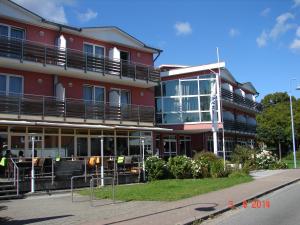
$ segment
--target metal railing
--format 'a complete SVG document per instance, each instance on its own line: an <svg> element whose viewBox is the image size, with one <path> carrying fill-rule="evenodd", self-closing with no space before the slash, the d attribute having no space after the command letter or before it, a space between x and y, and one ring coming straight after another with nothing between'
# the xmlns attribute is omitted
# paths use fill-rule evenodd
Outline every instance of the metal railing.
<svg viewBox="0 0 300 225"><path fill-rule="evenodd" d="M32 115L45 117L46 116L51 116L67 118L68 117L86 119L111 120L154 123L154 107L126 104L119 105L115 103L100 102L94 101L88 101L81 99L66 99L62 101L59 100L55 97L28 95L24 95L12 93L7 95L0 92L0 113L23 115Z"/></svg>
<svg viewBox="0 0 300 225"><path fill-rule="evenodd" d="M261 104L244 97L230 91L223 88L222 89L221 91L222 95L222 99L229 101L230 101L236 104L241 105L250 109L252 109L256 111L262 111L262 106Z"/></svg>
<svg viewBox="0 0 300 225"><path fill-rule="evenodd" d="M95 185L94 180L96 180L97 182L97 187L99 187L98 183L100 182L97 181L101 180L101 181L104 180L111 180L112 191L112 195L113 205L115 202L115 176L111 176L113 177L103 177L105 178L97 177L92 177L90 180L90 203L92 207L93 205L94 195L94 191Z"/></svg>
<svg viewBox="0 0 300 225"><path fill-rule="evenodd" d="M19 168L15 162L11 157L10 159L13 165L13 183L16 188L17 196L19 196L19 179L20 181L19 176Z"/></svg>
<svg viewBox="0 0 300 225"><path fill-rule="evenodd" d="M25 61L29 61L43 64L44 66L49 65L53 65L61 67L65 69L72 68L81 70L85 73L89 71L98 73L104 75L110 75L119 76L120 78L125 77L129 78L154 82L160 82L160 71L152 66L121 60L115 60L104 57L96 57L78 50L68 49L69 48L63 49L58 47L21 39L11 38L4 36L0 36L0 56L17 59L21 62Z"/></svg>
<svg viewBox="0 0 300 225"><path fill-rule="evenodd" d="M256 132L256 125L251 125L246 123L238 122L239 121L224 120L224 129L228 131L242 132L247 133L251 133L255 134Z"/></svg>

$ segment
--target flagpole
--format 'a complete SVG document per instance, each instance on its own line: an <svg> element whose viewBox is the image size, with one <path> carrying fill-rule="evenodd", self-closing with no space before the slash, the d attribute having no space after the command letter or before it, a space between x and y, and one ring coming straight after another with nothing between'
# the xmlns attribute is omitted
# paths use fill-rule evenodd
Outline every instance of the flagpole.
<svg viewBox="0 0 300 225"><path fill-rule="evenodd" d="M222 123L222 146L223 154L224 168L224 172L226 169L226 165L225 144L225 140L224 127L223 114L221 100L221 96L220 92L221 88L221 74L220 65L219 50L217 46L217 52L218 68L218 77L220 85L219 86L219 96L218 94L219 102L219 115L220 120Z"/></svg>

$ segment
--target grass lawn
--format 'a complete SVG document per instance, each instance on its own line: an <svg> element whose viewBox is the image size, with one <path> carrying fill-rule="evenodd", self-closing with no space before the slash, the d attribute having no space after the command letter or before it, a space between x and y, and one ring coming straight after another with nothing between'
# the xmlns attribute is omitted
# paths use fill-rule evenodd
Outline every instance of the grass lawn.
<svg viewBox="0 0 300 225"><path fill-rule="evenodd" d="M116 186L115 193L116 200L129 201L135 200L136 201L172 201L186 198L214 191L233 186L239 184L247 182L252 181L252 179L249 175L245 177L219 178L193 179L188 179L178 180L174 179L168 180L161 180L144 184L120 185ZM95 188L95 197L102 199L107 198L111 198L112 193L111 186L107 186L107 187L99 189ZM84 189L79 191L79 194L84 195L89 195L90 192L89 189Z"/></svg>
<svg viewBox="0 0 300 225"><path fill-rule="evenodd" d="M282 158L283 162L287 163L289 169L295 168L294 167L294 161L292 160L283 159ZM296 160L297 168L300 168L300 160Z"/></svg>

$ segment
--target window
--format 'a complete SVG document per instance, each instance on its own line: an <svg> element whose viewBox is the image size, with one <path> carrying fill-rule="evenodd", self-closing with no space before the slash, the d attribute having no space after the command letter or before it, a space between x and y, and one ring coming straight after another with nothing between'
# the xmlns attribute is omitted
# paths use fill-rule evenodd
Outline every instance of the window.
<svg viewBox="0 0 300 225"><path fill-rule="evenodd" d="M1 75L0 73L0 94L5 95L19 95L23 93L23 77L19 76L5 75Z"/></svg>
<svg viewBox="0 0 300 225"><path fill-rule="evenodd" d="M84 52L91 56L97 57L99 58L103 58L105 55L105 51L104 47L96 45L90 44L84 44Z"/></svg>
<svg viewBox="0 0 300 225"><path fill-rule="evenodd" d="M180 99L178 98L165 98L163 99L164 103L163 101L164 108L164 112L176 112L180 111Z"/></svg>
<svg viewBox="0 0 300 225"><path fill-rule="evenodd" d="M199 113L197 112L195 113L182 113L182 118L183 122L198 122L199 120Z"/></svg>
<svg viewBox="0 0 300 225"><path fill-rule="evenodd" d="M179 113L166 113L163 115L163 119L165 120L163 120L165 124L175 124L182 123L181 116L181 114Z"/></svg>
<svg viewBox="0 0 300 225"><path fill-rule="evenodd" d="M201 96L200 99L200 107L201 111L206 111L210 110L210 96Z"/></svg>
<svg viewBox="0 0 300 225"><path fill-rule="evenodd" d="M84 85L83 90L83 99L87 101L104 102L105 100L105 89L104 87L94 86Z"/></svg>
<svg viewBox="0 0 300 225"><path fill-rule="evenodd" d="M182 81L181 84L181 95L198 95L198 84L197 80L193 81Z"/></svg>
<svg viewBox="0 0 300 225"><path fill-rule="evenodd" d="M213 82L209 80L200 80L199 82L200 94L211 94L211 89L212 89L211 87L213 86Z"/></svg>
<svg viewBox="0 0 300 225"><path fill-rule="evenodd" d="M163 99L157 98L155 100L155 105L156 111L157 113L161 113L162 111L162 105L161 100Z"/></svg>
<svg viewBox="0 0 300 225"><path fill-rule="evenodd" d="M130 104L130 92L126 90L116 89L111 89L109 93L109 101L111 105L116 106L125 106L129 104Z"/></svg>
<svg viewBox="0 0 300 225"><path fill-rule="evenodd" d="M182 111L194 111L199 109L198 102L198 97L184 97L186 98L182 98Z"/></svg>
<svg viewBox="0 0 300 225"><path fill-rule="evenodd" d="M8 37L20 39L24 39L25 37L25 31L23 29L12 27L8 25L0 25L0 36L4 37Z"/></svg>
<svg viewBox="0 0 300 225"><path fill-rule="evenodd" d="M179 81L177 80L174 80L170 81L166 81L162 83L163 96L178 96L179 94Z"/></svg>
<svg viewBox="0 0 300 225"><path fill-rule="evenodd" d="M120 58L122 61L126 61L126 62L130 61L130 57L129 52L125 51L120 51Z"/></svg>

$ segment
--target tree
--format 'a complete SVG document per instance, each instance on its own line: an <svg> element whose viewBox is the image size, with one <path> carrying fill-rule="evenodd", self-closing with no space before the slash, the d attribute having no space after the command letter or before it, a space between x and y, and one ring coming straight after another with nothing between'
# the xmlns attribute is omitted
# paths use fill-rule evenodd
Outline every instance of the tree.
<svg viewBox="0 0 300 225"><path fill-rule="evenodd" d="M263 106L263 110L257 117L257 131L258 139L263 142L270 146L278 146L278 149L281 150L281 145L287 146L291 145L291 129L290 108L289 97L287 93L282 93L278 93L270 94L264 97L261 102ZM299 98L297 101L293 96L294 116L295 126L295 130L298 135L296 136L299 140L300 122L300 103ZM281 155L281 151L279 151L279 155Z"/></svg>

